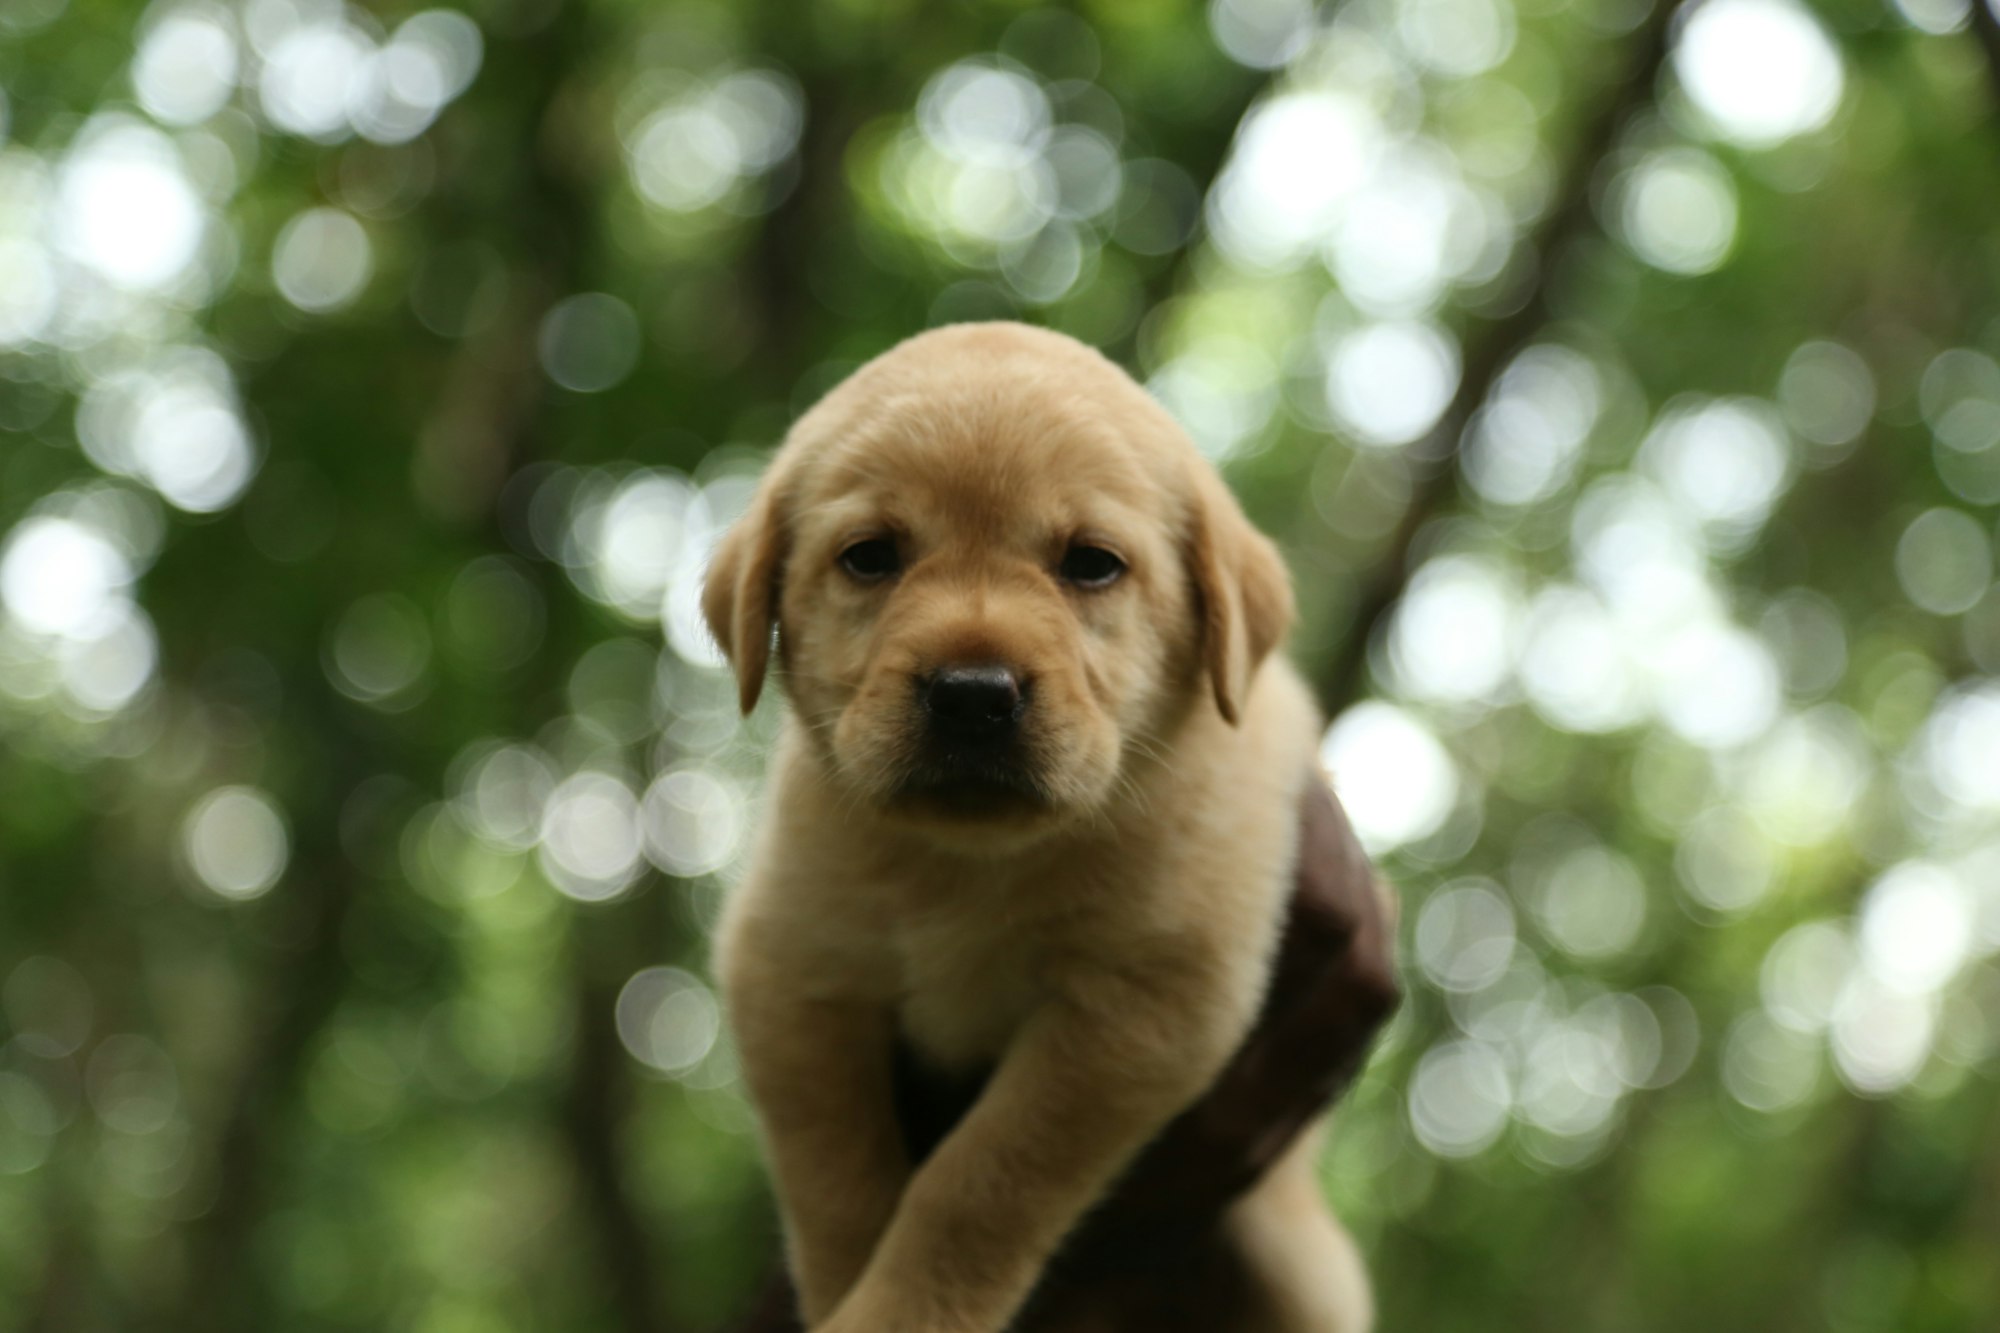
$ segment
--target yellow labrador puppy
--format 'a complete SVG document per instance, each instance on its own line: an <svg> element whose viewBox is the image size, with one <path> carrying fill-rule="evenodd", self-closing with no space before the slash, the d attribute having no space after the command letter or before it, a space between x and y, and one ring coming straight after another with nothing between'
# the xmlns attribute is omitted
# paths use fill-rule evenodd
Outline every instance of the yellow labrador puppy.
<svg viewBox="0 0 2000 1333"><path fill-rule="evenodd" d="M1301 788L1322 723L1298 675L1274 653L1293 606L1285 566L1171 417L1115 365L1070 338L1018 324L948 326L911 339L859 370L800 419L712 562L703 610L753 707L775 645L792 709L776 759L768 818L749 874L728 905L717 950L726 1003L771 1160L803 1313L814 1333L1002 1333L1060 1242L1147 1141L1213 1081L1256 1017L1289 892ZM1324 1207L1303 1147L1232 1208L1228 1233L1262 1293L1232 1333L1359 1333L1370 1321L1368 1288L1350 1243ZM892 1051L899 1036L941 1070L995 1069L976 1106L919 1169L909 1164L892 1103Z"/></svg>

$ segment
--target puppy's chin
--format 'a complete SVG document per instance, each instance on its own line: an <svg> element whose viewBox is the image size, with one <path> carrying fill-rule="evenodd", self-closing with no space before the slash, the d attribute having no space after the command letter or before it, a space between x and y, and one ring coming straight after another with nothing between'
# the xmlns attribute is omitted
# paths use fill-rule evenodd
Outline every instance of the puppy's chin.
<svg viewBox="0 0 2000 1333"><path fill-rule="evenodd" d="M976 758L946 756L921 760L898 782L889 806L930 818L977 823L1030 822L1053 816L1055 801L1045 786L1024 766Z"/></svg>
<svg viewBox="0 0 2000 1333"><path fill-rule="evenodd" d="M980 859L1012 855L1043 843L1074 822L1069 814L1045 802L1009 789L957 784L951 786L910 788L879 809L884 825L943 851Z"/></svg>
<svg viewBox="0 0 2000 1333"><path fill-rule="evenodd" d="M835 765L865 807L886 825L940 846L978 855L1005 854L1036 843L1087 816L1089 806L1024 766L936 755L911 758L897 764L858 770L843 764Z"/></svg>
<svg viewBox="0 0 2000 1333"><path fill-rule="evenodd" d="M1009 742L956 744L927 730L920 717L896 717L886 725L878 714L850 707L830 725L809 726L808 734L825 760L830 777L848 793L850 811L868 813L890 827L919 835L926 841L982 854L1016 849L1094 819L1117 786L1120 751L1094 732L1073 725L1056 734L1033 730Z"/></svg>

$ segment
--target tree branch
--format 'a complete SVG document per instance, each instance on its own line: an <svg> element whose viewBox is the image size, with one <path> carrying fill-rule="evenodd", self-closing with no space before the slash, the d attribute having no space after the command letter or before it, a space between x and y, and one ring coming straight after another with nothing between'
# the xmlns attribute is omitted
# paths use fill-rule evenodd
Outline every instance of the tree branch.
<svg viewBox="0 0 2000 1333"><path fill-rule="evenodd" d="M526 462L552 454L554 407L537 364L535 339L547 305L582 285L593 231L593 201L561 149L561 101L588 50L587 16L581 6L567 6L545 31L488 47L488 77L497 124L488 134L532 149L498 203L486 197L485 176L464 183L472 210L505 226L525 260L512 275L517 294L497 336L467 344L450 375L416 481L433 514L476 521L481 545L496 552L509 548L495 501L503 483ZM272 960L256 1007L280 1017L251 1045L220 1121L210 1209L189 1228L189 1280L166 1326L187 1330L269 1326L268 1294L258 1288L251 1247L272 1190L275 1123L294 1097L311 1049L344 996L350 978L341 951L342 926L360 887L341 847L337 824L344 796L363 776L397 769L399 757L355 728L344 701L329 697L305 721L305 733L340 757L326 790L300 822L297 882L311 893L307 923L291 953ZM588 947L581 942L570 960L579 1024L570 1088L552 1111L578 1165L616 1326L625 1333L661 1333L658 1249L624 1187L617 1140L629 1088L610 1004L592 978ZM557 661L551 632L521 702L518 731L533 730L546 696L558 692L566 663ZM317 643L304 646L298 671L309 679L317 675Z"/></svg>
<svg viewBox="0 0 2000 1333"><path fill-rule="evenodd" d="M1996 100L1996 114L2000 114L2000 11L1996 11L1993 0L1971 0L1972 19L1971 26L1987 61L1990 79Z"/></svg>
<svg viewBox="0 0 2000 1333"><path fill-rule="evenodd" d="M1512 312L1474 326L1465 336L1461 378L1452 401L1427 438L1410 448L1412 458L1436 461L1417 486L1383 552L1363 578L1345 637L1315 681L1321 704L1331 715L1351 704L1361 692L1371 642L1413 575L1413 547L1421 530L1448 502L1459 478L1462 444L1466 429L1508 364L1530 343L1548 321L1549 275L1563 251L1591 228L1592 183L1602 160L1614 149L1624 125L1651 102L1672 42L1681 0L1656 0L1655 8L1628 40L1624 70L1578 137L1560 176L1554 204L1519 252L1534 268L1526 299Z"/></svg>
<svg viewBox="0 0 2000 1333"><path fill-rule="evenodd" d="M1196 184L1199 210L1226 166L1237 134L1248 115L1282 69L1260 78L1245 70L1232 68L1226 73L1230 84L1219 109L1199 126L1192 126L1173 159ZM1136 340L1146 315L1177 295L1187 283L1189 271L1208 234L1200 213L1179 247L1163 257L1142 285L1140 320L1117 346L1101 349L1124 365L1133 366ZM1338 6L1337 2L1326 6L1318 21L1323 25Z"/></svg>
<svg viewBox="0 0 2000 1333"><path fill-rule="evenodd" d="M308 868L278 889L298 895L304 924L292 949L268 957L256 1013L273 1015L250 1042L215 1138L210 1207L189 1226L187 1277L167 1327L186 1331L261 1327L264 1296L248 1253L269 1197L274 1124L295 1091L315 1040L337 1007L348 981L339 943L357 891L335 828L342 796L363 776L337 760L320 802L330 808L326 825L302 825L298 860Z"/></svg>
<svg viewBox="0 0 2000 1333"><path fill-rule="evenodd" d="M578 1170L580 1192L593 1220L600 1249L600 1262L609 1287L607 1302L621 1328L630 1333L649 1333L670 1328L663 1311L659 1265L648 1231L627 1188L619 1142L632 1091L626 1056L615 1029L616 984L596 978L592 961L597 951L590 947L587 930L574 942L571 962L572 998L577 1008L572 1063L562 1111L563 1129Z"/></svg>

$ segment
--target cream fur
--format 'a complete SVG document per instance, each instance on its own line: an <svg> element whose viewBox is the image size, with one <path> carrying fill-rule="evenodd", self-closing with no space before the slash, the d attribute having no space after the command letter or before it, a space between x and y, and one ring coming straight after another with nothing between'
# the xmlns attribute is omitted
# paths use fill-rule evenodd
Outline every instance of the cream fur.
<svg viewBox="0 0 2000 1333"><path fill-rule="evenodd" d="M732 895L717 942L719 977L771 1162L804 1311L814 1333L1002 1333L1066 1233L1152 1135L1204 1090L1245 1036L1261 1000L1290 887L1300 784L1308 779L1321 720L1297 673L1275 655L1291 606L1282 564L1175 424L1122 373L1078 343L1017 325L972 325L927 333L866 366L799 422L712 571L705 610L754 703L774 626L791 713L774 763L768 816L748 876ZM1005 660L1035 682L1027 724L1044 800L990 811L940 809L900 795L916 743L909 680L941 663ZM1226 1225L1263 1297L1230 1333L1362 1333L1371 1320L1365 1274L1317 1189L1308 1141L1233 1207ZM889 1051L898 1031L942 1067L998 1067L981 1100L920 1170L906 1162L890 1102ZM861 587L836 566L843 544L884 530L906 551L903 572L886 586ZM1069 541L1113 548L1131 568L1112 589L1082 592L1050 574Z"/></svg>

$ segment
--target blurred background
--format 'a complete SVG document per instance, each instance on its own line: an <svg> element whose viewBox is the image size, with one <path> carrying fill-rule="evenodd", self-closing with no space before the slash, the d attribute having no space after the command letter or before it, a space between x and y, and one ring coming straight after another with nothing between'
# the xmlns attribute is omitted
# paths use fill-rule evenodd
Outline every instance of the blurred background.
<svg viewBox="0 0 2000 1333"><path fill-rule="evenodd" d="M694 608L703 559L791 417L859 362L928 324L1006 315L1053 325L1109 350L1175 411L1291 557L1304 618L1293 647L1336 718L1324 744L1360 831L1402 887L1408 1002L1342 1116L1326 1183L1372 1254L1388 1330L1994 1330L2000 1312L2000 28L1984 0L1087 0L1047 8L1008 0L465 0L463 9L375 0L3 0L0 43L0 1326L24 1329L708 1333L744 1304L771 1254L774 1223L705 964L704 933L743 850L776 709L743 722Z"/></svg>

